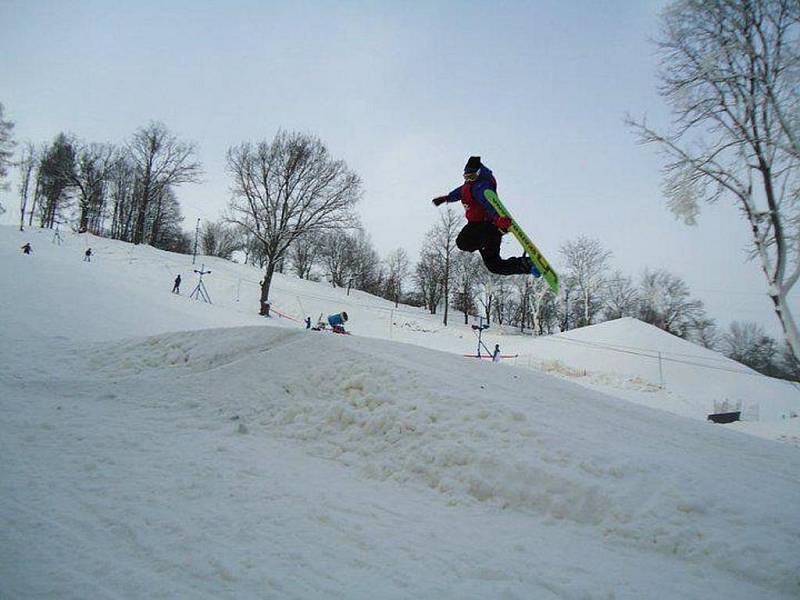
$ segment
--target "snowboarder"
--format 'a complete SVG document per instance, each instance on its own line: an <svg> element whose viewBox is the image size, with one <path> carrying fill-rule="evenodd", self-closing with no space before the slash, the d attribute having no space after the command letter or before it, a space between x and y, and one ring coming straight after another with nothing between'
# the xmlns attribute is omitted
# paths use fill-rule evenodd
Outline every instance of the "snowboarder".
<svg viewBox="0 0 800 600"><path fill-rule="evenodd" d="M30 241L23 246L21 248L24 254L29 255L32 253L32 247L30 243Z"/></svg>
<svg viewBox="0 0 800 600"><path fill-rule="evenodd" d="M84 261L87 262L91 262L92 251L91 248L87 248L87 249L85 252Z"/></svg>
<svg viewBox="0 0 800 600"><path fill-rule="evenodd" d="M307 316L305 320L306 329L311 329L311 317L309 316Z"/></svg>
<svg viewBox="0 0 800 600"><path fill-rule="evenodd" d="M489 272L503 275L532 274L537 278L541 275L527 256L504 259L500 258L500 247L502 235L506 233L512 224L511 218L499 214L484 196L484 192L489 189L496 191L497 184L491 170L481 163L480 156L471 156L464 167L464 184L451 191L448 195L436 197L432 201L436 207L446 202L461 201L465 209L467 222L457 237L456 244L460 250L471 252L478 250Z"/></svg>
<svg viewBox="0 0 800 600"><path fill-rule="evenodd" d="M172 293L180 294L180 290L179 290L181 282L181 276L182 275L178 274L174 281L174 285L172 291Z"/></svg>

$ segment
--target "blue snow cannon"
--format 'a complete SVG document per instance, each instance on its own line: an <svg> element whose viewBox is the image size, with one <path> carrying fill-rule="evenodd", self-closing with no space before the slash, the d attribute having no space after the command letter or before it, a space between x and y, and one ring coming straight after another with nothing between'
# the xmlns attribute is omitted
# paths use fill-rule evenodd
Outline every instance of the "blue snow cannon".
<svg viewBox="0 0 800 600"><path fill-rule="evenodd" d="M327 318L329 325L332 327L338 326L343 327L344 323L348 320L348 316L346 312L343 312L330 315Z"/></svg>

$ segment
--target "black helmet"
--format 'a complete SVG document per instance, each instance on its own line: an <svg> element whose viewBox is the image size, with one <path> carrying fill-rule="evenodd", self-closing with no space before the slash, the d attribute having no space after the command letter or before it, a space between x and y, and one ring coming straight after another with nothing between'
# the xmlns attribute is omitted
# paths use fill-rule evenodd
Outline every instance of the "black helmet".
<svg viewBox="0 0 800 600"><path fill-rule="evenodd" d="M468 160L464 168L464 176L465 180L470 181L474 181L477 177L481 168L481 160L479 156L471 156Z"/></svg>

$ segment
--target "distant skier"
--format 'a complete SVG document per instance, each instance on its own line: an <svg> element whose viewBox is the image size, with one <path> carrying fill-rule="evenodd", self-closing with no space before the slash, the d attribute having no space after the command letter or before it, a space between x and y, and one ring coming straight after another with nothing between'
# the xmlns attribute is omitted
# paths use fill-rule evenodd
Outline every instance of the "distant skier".
<svg viewBox="0 0 800 600"><path fill-rule="evenodd" d="M181 275L179 274L178 274L174 281L174 285L171 293L180 294Z"/></svg>
<svg viewBox="0 0 800 600"><path fill-rule="evenodd" d="M24 254L29 255L32 253L32 247L30 243L30 241L23 246L21 248Z"/></svg>
<svg viewBox="0 0 800 600"><path fill-rule="evenodd" d="M84 261L87 262L91 262L92 251L91 248L87 248L86 252L85 250Z"/></svg>
<svg viewBox="0 0 800 600"><path fill-rule="evenodd" d="M490 272L503 275L532 274L537 278L541 275L527 256L504 259L500 258L500 247L502 235L507 232L512 223L510 217L499 215L484 195L485 191L490 189L496 191L497 184L491 170L481 163L480 156L471 156L464 167L464 184L451 191L448 195L436 197L432 201L435 207L447 202L461 201L465 209L467 222L457 237L456 244L459 249L469 252L479 251L486 266Z"/></svg>
<svg viewBox="0 0 800 600"><path fill-rule="evenodd" d="M492 355L492 362L499 363L501 360L501 356L499 344L496 344Z"/></svg>
<svg viewBox="0 0 800 600"><path fill-rule="evenodd" d="M311 317L309 316L307 316L305 320L306 329L311 329Z"/></svg>

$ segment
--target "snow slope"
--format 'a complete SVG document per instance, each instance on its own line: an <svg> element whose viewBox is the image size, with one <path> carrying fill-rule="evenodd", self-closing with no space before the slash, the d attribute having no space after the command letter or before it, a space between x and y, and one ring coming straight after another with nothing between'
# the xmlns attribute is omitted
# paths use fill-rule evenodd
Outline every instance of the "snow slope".
<svg viewBox="0 0 800 600"><path fill-rule="evenodd" d="M704 421L724 401L742 406L745 422L727 427L800 445L800 419L789 417L800 413L800 390L796 385L762 376L720 354L682 340L634 319L622 319L553 336L534 337L516 334L513 329L492 327L484 333L485 346L492 348L498 343L505 354L519 355L506 363L545 371L640 404ZM93 292L83 299L86 309L96 314L99 321L81 325L83 339L104 339L103 308L124 294L126 311L113 315L115 337L165 331L263 323L255 313L261 272L257 269L209 257L201 257L195 266L184 256L99 238L66 234L64 246L53 245L51 231L16 232L4 226L0 233L12 249L31 239L36 256L49 259L41 265L43 282L56 281L66 297L72 297L79 286L94 285ZM401 341L457 354L476 353L476 335L458 313L451 313L449 327L442 327L440 315L430 315L424 310L392 303L356 290L335 289L325 285L276 274L271 295L276 325L301 326L304 319L346 310L351 318L347 327L359 336ZM184 303L163 294L178 272L182 274L184 297L193 290L200 265L211 271L204 281L215 305ZM42 319L49 296L32 294L26 302L36 302L37 323L51 331L60 320L56 311L49 322ZM73 267L87 245L92 245L95 255L92 270L62 271L61 260ZM148 318L138 318L133 307L139 304ZM108 289L108 281L113 281L114 290Z"/></svg>
<svg viewBox="0 0 800 600"><path fill-rule="evenodd" d="M0 297L0 454L0 597L385 598L792 598L800 594L800 475L800 455L794 448L639 406L534 370L467 360L454 354L357 335L338 336L306 331L289 319L260 320L229 297L250 285L245 268L205 259L222 285L209 286L216 305L210 306L168 293L177 268L187 269L186 258L93 238L96 262L83 264L77 235L60 248L49 243L48 233L31 233L35 255L24 257L17 250L28 237L0 229L0 278L9 284ZM280 277L274 304L304 303L304 312L347 309L353 324L378 333L382 324L394 337L435 339L443 345L469 340L469 335L429 333L423 313L395 312L378 300ZM397 315L415 327L388 326Z"/></svg>

